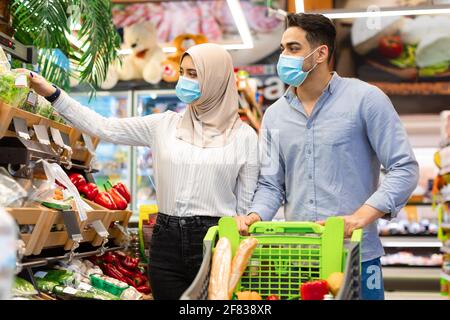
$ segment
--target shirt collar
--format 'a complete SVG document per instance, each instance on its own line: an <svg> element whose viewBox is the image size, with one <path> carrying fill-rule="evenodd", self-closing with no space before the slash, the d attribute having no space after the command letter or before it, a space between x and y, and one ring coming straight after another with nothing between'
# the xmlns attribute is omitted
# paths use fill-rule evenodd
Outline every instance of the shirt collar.
<svg viewBox="0 0 450 320"><path fill-rule="evenodd" d="M332 77L324 90L324 91L328 90L328 91L331 95L336 90L334 89L338 86L339 80L342 78L336 73L338 72L333 71L332 73ZM291 86L289 86L289 87L285 92L284 96L290 104L293 100L296 97L295 88Z"/></svg>

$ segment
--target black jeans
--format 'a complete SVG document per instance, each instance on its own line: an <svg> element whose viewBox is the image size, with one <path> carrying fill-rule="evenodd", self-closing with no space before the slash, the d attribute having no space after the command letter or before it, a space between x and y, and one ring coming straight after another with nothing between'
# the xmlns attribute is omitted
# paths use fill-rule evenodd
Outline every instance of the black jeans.
<svg viewBox="0 0 450 320"><path fill-rule="evenodd" d="M219 217L208 217L198 216L181 218L167 215L159 212L154 228L150 248L149 271L150 284L152 288L153 296L155 300L172 300L179 299L182 294L192 283L196 276L202 262L203 254L203 239L210 227L218 224Z"/></svg>

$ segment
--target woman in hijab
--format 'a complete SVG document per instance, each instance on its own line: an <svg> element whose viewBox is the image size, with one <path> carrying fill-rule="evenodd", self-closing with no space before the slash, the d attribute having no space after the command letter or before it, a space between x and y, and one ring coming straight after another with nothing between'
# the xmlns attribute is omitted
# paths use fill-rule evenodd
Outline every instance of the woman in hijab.
<svg viewBox="0 0 450 320"><path fill-rule="evenodd" d="M134 146L146 146L151 148L153 155L157 201L159 211L150 246L149 276L154 299L178 299L194 280L202 261L203 239L209 227L216 225L220 217L246 215L255 190L259 171L257 151L257 135L251 127L241 121L238 115L238 95L231 57L221 46L214 44L201 44L190 48L182 57L179 80L176 87L177 96L189 106L183 115L171 111L142 117L124 118L105 118L79 103L35 73L30 73L31 85L37 93L47 98L59 113L79 129L108 142Z"/></svg>

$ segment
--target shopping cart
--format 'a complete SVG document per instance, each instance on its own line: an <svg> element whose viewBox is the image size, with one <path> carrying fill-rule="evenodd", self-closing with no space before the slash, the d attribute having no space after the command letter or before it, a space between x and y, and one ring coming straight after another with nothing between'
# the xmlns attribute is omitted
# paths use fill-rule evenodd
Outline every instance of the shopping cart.
<svg viewBox="0 0 450 320"><path fill-rule="evenodd" d="M362 234L362 230L356 230L350 239L344 239L344 222L342 218L332 217L326 220L325 226L310 222L259 222L252 225L249 230L250 235L258 240L258 244L241 279L236 291L257 291L264 299L271 295L276 295L283 299L299 299L299 284L316 279L326 279L332 272L344 272L344 283L335 299L342 300L356 300L360 298L360 246ZM191 286L181 296L181 300L207 300L211 264L214 247L219 237L226 236L230 240L234 254L240 242L247 237L240 236L234 218L225 217L220 219L218 226L211 227L204 239L204 258L199 271Z"/></svg>

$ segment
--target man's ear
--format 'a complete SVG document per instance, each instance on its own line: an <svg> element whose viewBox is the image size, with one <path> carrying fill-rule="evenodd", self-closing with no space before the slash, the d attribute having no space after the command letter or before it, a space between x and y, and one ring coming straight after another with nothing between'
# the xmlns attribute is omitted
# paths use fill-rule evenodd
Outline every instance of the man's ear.
<svg viewBox="0 0 450 320"><path fill-rule="evenodd" d="M318 63L327 62L328 58L329 52L328 46L324 45L321 45L317 51L318 55L318 57L316 61Z"/></svg>

